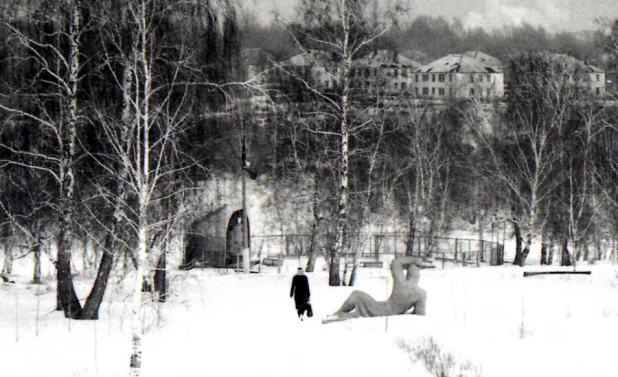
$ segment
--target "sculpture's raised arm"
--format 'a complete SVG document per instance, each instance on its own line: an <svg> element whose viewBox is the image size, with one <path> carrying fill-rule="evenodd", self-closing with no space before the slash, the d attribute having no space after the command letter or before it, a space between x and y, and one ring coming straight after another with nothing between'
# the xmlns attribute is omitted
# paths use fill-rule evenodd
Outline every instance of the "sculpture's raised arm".
<svg viewBox="0 0 618 377"><path fill-rule="evenodd" d="M429 268L434 267L431 263L424 261L422 257L416 256L402 256L394 258L391 264L391 272L394 280L403 281L405 278L403 271L409 267L410 265L414 265L420 268Z"/></svg>

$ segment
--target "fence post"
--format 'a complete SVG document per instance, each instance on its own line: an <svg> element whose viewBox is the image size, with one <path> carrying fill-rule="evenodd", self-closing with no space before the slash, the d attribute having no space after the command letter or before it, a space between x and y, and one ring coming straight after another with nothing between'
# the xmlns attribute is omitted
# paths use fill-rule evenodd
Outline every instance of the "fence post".
<svg viewBox="0 0 618 377"><path fill-rule="evenodd" d="M445 254L447 253L443 252L442 253L442 269L446 268L445 267L445 256L446 258Z"/></svg>
<svg viewBox="0 0 618 377"><path fill-rule="evenodd" d="M455 247L454 258L455 266L457 265L458 249L458 239L455 239Z"/></svg>
<svg viewBox="0 0 618 377"><path fill-rule="evenodd" d="M485 241L481 239L480 242L480 248L481 246L480 253L481 253L480 258L480 262L485 262L485 258L486 260L484 253L485 249L484 245Z"/></svg>
<svg viewBox="0 0 618 377"><path fill-rule="evenodd" d="M278 256L277 267L278 265L278 272L280 275L282 267L282 262L283 258L282 257L282 253L279 253Z"/></svg>
<svg viewBox="0 0 618 377"><path fill-rule="evenodd" d="M468 249L467 258L471 258L472 253L471 246L471 241L469 238L468 243ZM467 261L467 259L464 260Z"/></svg>
<svg viewBox="0 0 618 377"><path fill-rule="evenodd" d="M464 252L462 252L462 266L465 267L466 267L466 253Z"/></svg>

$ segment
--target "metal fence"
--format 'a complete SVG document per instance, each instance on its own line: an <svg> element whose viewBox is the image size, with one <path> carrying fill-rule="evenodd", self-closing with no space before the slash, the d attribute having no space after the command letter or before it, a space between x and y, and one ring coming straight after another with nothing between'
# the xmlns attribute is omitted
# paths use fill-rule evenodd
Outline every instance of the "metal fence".
<svg viewBox="0 0 618 377"><path fill-rule="evenodd" d="M413 242L411 251L413 255L432 255L438 264L485 265L501 265L504 261L504 249L502 244L484 240L459 238L415 236ZM341 254L342 259L351 260L357 250L361 250L359 255L362 261L378 261L406 253L411 244L408 233L374 233L372 234L353 234L349 236L348 243ZM306 234L286 234L284 235L252 235L252 253L258 253L262 258L269 257L297 258L308 255L310 248L311 236ZM316 253L323 256L332 240L321 238L316 241Z"/></svg>

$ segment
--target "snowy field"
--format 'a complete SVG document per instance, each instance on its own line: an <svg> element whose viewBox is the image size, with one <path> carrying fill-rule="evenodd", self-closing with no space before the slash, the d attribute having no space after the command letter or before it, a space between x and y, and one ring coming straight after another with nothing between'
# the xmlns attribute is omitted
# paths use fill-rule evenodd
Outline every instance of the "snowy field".
<svg viewBox="0 0 618 377"><path fill-rule="evenodd" d="M420 285L428 291L427 317L401 316L352 320L324 325L319 320L336 309L353 289L362 289L380 300L387 297L391 285L389 269L361 269L356 287L327 287L327 272L309 273L315 317L297 320L293 300L289 298L290 281L299 262L287 260L281 273L275 268L263 268L262 273L249 275L213 270L171 271L169 278L171 298L166 304L147 303L142 309L144 338L142 376L356 376L431 376L422 360L409 355L408 349L421 349L431 341L445 354L451 354L457 365L467 365L464 375L489 377L554 376L617 376L615 352L618 347L618 280L615 266L600 264L594 266L580 265L577 270L592 270L591 275L542 275L523 278L523 270L556 270L560 267L456 267L423 271ZM43 286L28 285L29 275L15 275L18 284L0 284L0 375L13 377L30 376L128 376L130 348L129 328L131 276L111 282L98 321L69 321L55 310L55 283L51 277ZM78 296L85 297L91 281L87 276L77 276Z"/></svg>

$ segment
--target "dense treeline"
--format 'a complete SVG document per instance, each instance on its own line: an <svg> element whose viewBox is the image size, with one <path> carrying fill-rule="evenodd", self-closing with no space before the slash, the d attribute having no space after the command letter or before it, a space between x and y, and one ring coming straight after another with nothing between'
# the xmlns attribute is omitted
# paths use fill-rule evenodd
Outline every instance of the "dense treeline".
<svg viewBox="0 0 618 377"><path fill-rule="evenodd" d="M96 319L113 261L123 254L138 267L138 243L146 250L163 249L172 227L176 225L184 190L218 169L230 170L233 158L222 158L236 143L237 135L229 128L229 116L219 114L234 90L223 88L223 84L236 81L240 69L238 60L240 48L233 6L224 2L197 1L192 4L165 1L129 3L115 0L92 2L60 0L41 2L18 1L3 5L0 33L2 37L1 92L2 129L0 136L0 154L2 170L0 205L5 254L3 273L11 273L12 247L30 248L36 257L34 280L39 283L42 253L49 250L43 243L52 242L56 252L48 256L57 267L58 306L70 318ZM91 242L100 253L95 259L100 265L97 280L84 304L76 297L71 278L71 251L76 241ZM160 252L154 262L165 257ZM152 268L145 266L148 276Z"/></svg>
<svg viewBox="0 0 618 377"><path fill-rule="evenodd" d="M551 263L554 247L561 246L561 264L573 264L580 258L600 258L608 249L606 241L615 242L616 184L616 152L615 101L599 102L587 97L574 82L587 82L586 73L580 67L555 58L552 53L565 53L589 62L611 67L616 61L616 26L582 36L567 34L552 35L542 29L525 25L491 33L480 30L465 30L457 20L450 24L439 18L419 17L408 25L370 20L394 20L397 9L388 9L381 18L369 0L349 4L321 0L301 3L298 19L284 28L265 28L271 35L291 36L292 44L280 43L272 55L280 56L300 50L315 49L324 51L338 62L337 86L325 94L301 77L288 72L293 79L285 82L284 90L303 100L291 127L297 129L299 123L312 135L320 135L320 142L306 148L313 158L300 158L322 167L329 163L331 175L315 170L315 179L331 188L330 201L321 204L330 210L330 218L347 225L332 232L343 241L340 249L331 248L331 272L338 269L337 252L350 243L350 235L368 226L377 215L394 216L408 223L410 250L419 236L426 240L460 226L459 220L467 220L482 232L497 221L507 223L516 241L515 264L524 265L534 242L541 241L541 263ZM490 106L473 101L460 101L436 107L402 98L382 98L366 93L362 98L350 97L348 74L352 60L371 48L411 49L422 60L473 49L491 54L509 63L507 69L513 76L506 102ZM312 229L329 224L325 220L314 219ZM302 143L293 147L297 160ZM320 211L320 203L315 202L313 212ZM259 30L251 28L253 41ZM319 145L319 157L312 146ZM316 184L315 193L324 192ZM331 285L339 281L331 276ZM423 250L433 250L429 243Z"/></svg>
<svg viewBox="0 0 618 377"><path fill-rule="evenodd" d="M90 2L59 0L50 2L14 2L6 6L1 23L0 108L3 121L0 137L0 214L6 256L2 272L10 274L11 248L23 242L35 259L34 281L41 282L40 262L46 251L45 242L53 242L56 253L50 255L58 270L58 306L71 318L95 318L114 262L124 256L128 266L143 270L146 289L152 285L164 297L162 284L153 271L165 262L165 253L172 234L182 232L186 217L181 208L197 184L220 172L236 172L240 167L242 133L246 138L252 173L271 179L273 186L300 174L313 176L311 235L311 263L315 263L316 239L328 239L328 247L341 250L351 244L347 236L365 228L377 219L397 219L409 229L409 245L444 234L464 223L481 229L496 221L507 222L517 243L516 263L523 265L535 239L543 241L542 261L547 263L552 245L561 245L564 263L574 263L575 257L600 258L602 241L612 239L618 232L618 180L616 108L613 102L592 102L573 91L566 70L555 66L546 54L528 50L569 52L578 58L605 59L595 45L567 35L550 35L541 29L524 26L493 33L477 30L461 32L459 24L424 16L399 29L366 23L342 29L364 43L334 51L343 63L370 46L415 50L421 60L474 48L502 58L508 54L515 77L507 103L492 104L461 101L434 107L404 98L357 98L345 95L349 87L325 97L292 76L283 92L271 94L280 111L258 114L243 106L255 83L239 84L242 77L241 47L259 47L267 39L276 58L287 58L300 47L289 40L316 45L342 32L330 19L316 18L281 29L238 23L232 6L224 2L195 1L192 5L170 1L128 3L118 0ZM99 255L83 258L99 265L97 280L83 306L71 283L71 251L75 242L94 243Z"/></svg>
<svg viewBox="0 0 618 377"><path fill-rule="evenodd" d="M523 52L539 52L543 51L568 54L578 59L608 70L615 70L617 66L607 34L601 30L610 26L609 22L599 21L599 30L552 33L542 28L525 23L519 26L506 26L502 29L490 31L480 28L468 29L457 19L450 21L438 16L434 17L425 15L414 18L410 23L399 23L398 28L393 28L374 44L375 48L394 50L423 64L450 54L468 51L481 51L497 58L506 63L514 56ZM261 25L254 20L249 19L244 22L241 35L244 48L258 48L268 52L279 62L299 52L299 45L289 37L289 33L280 25L276 23L267 26Z"/></svg>

